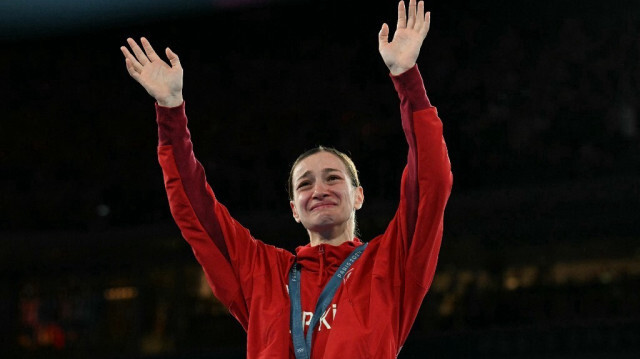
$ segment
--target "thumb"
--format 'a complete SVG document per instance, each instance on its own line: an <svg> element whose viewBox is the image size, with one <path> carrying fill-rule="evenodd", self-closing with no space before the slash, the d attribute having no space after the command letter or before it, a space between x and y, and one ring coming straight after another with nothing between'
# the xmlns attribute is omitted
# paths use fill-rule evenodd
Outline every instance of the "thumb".
<svg viewBox="0 0 640 359"><path fill-rule="evenodd" d="M389 26L385 23L384 22L379 33L378 39L379 41L379 46L382 46L388 44Z"/></svg>
<svg viewBox="0 0 640 359"><path fill-rule="evenodd" d="M178 55L173 52L168 46L165 51L166 55L170 62L172 67L182 68L181 67L180 61Z"/></svg>

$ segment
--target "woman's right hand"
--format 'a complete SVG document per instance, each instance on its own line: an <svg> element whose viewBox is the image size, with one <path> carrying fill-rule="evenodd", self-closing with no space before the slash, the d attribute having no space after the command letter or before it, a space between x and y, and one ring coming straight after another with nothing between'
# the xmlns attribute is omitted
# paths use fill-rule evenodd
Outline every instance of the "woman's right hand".
<svg viewBox="0 0 640 359"><path fill-rule="evenodd" d="M133 55L124 45L120 48L125 57L126 67L130 75L147 90L150 95L155 98L160 106L169 107L175 107L181 105L183 101L182 93L183 81L183 71L178 56L167 47L165 51L170 65L161 59L156 53L147 39L143 37L141 39L142 48L131 38L126 39L133 52Z"/></svg>

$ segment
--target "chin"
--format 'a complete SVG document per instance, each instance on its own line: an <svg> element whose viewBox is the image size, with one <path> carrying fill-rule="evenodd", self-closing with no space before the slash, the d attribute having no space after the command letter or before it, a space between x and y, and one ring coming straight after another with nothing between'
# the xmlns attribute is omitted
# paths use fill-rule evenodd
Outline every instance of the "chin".
<svg viewBox="0 0 640 359"><path fill-rule="evenodd" d="M304 227L314 232L325 232L330 231L339 230L344 227L346 227L346 221L338 221L332 217L327 218L323 218L322 220L316 220Z"/></svg>

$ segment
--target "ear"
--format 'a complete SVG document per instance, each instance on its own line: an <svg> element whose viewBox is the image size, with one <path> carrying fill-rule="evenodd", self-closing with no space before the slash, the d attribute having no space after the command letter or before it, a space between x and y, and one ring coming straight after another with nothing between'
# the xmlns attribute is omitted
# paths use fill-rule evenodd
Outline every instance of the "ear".
<svg viewBox="0 0 640 359"><path fill-rule="evenodd" d="M297 210L293 201L290 201L290 205L292 212L292 214L294 218L297 223L300 223L300 219Z"/></svg>
<svg viewBox="0 0 640 359"><path fill-rule="evenodd" d="M362 206L364 201L364 198L363 187L360 186L355 189L354 194L355 198L354 201L354 206L355 210L359 210Z"/></svg>

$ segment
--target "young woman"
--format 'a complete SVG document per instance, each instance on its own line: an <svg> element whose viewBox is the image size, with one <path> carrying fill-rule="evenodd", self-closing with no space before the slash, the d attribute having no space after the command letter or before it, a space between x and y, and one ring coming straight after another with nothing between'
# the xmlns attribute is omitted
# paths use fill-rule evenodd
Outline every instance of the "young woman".
<svg viewBox="0 0 640 359"><path fill-rule="evenodd" d="M177 55L167 48L168 64L161 60L147 40L141 39L142 48L132 39L126 40L134 53L123 47L127 70L155 99L159 134L158 154L173 217L202 267L215 295L247 331L247 358L395 358L403 345L434 275L442 234L444 209L451 190L452 178L447 151L442 134L442 124L428 98L416 63L421 45L429 30L430 14L424 12L424 3L411 0L407 10L403 1L398 4L398 21L393 41L389 42L389 27L384 23L379 34L379 50L400 99L402 125L408 144L407 163L401 181L401 199L396 213L383 234L365 243L355 237L355 211L363 206L364 196L355 167L347 156L334 149L319 147L300 156L291 169L289 186L292 215L308 232L309 244L297 248L294 254L254 239L247 229L234 220L216 197L207 182L203 168L194 156L182 95L182 69Z"/></svg>

